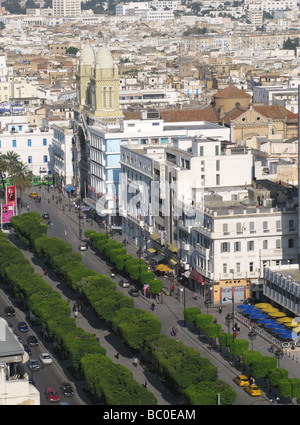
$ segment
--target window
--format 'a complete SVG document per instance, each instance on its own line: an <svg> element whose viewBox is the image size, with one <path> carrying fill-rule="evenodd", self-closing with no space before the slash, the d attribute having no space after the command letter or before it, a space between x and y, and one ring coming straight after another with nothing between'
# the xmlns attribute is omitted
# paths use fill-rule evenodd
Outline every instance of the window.
<svg viewBox="0 0 300 425"><path fill-rule="evenodd" d="M229 224L225 223L223 225L223 232L224 234L228 234L228 225Z"/></svg>
<svg viewBox="0 0 300 425"><path fill-rule="evenodd" d="M236 263L236 272L239 273L240 273L240 263Z"/></svg>
<svg viewBox="0 0 300 425"><path fill-rule="evenodd" d="M238 233L242 233L242 228L241 223L236 223L236 232Z"/></svg>
<svg viewBox="0 0 300 425"><path fill-rule="evenodd" d="M43 140L43 146L47 146L47 140L45 137Z"/></svg>
<svg viewBox="0 0 300 425"><path fill-rule="evenodd" d="M31 164L32 162L32 156L28 156L28 163Z"/></svg>
<svg viewBox="0 0 300 425"><path fill-rule="evenodd" d="M223 273L226 274L227 272L227 265L225 262L223 265Z"/></svg>
<svg viewBox="0 0 300 425"><path fill-rule="evenodd" d="M27 146L30 147L32 146L32 142L31 139L28 139L27 142Z"/></svg>
<svg viewBox="0 0 300 425"><path fill-rule="evenodd" d="M263 221L263 230L264 232L268 232L269 231L268 228L268 222L267 221Z"/></svg>
<svg viewBox="0 0 300 425"><path fill-rule="evenodd" d="M255 263L251 262L249 264L249 271L252 272L254 271L254 264Z"/></svg>
<svg viewBox="0 0 300 425"><path fill-rule="evenodd" d="M200 156L204 156L204 147L202 146L200 146Z"/></svg>
<svg viewBox="0 0 300 425"><path fill-rule="evenodd" d="M216 163L216 171L220 171L220 160L217 160Z"/></svg>
<svg viewBox="0 0 300 425"><path fill-rule="evenodd" d="M289 228L290 232L291 230L295 230L294 225L294 220L289 220Z"/></svg>
<svg viewBox="0 0 300 425"><path fill-rule="evenodd" d="M254 241L248 241L247 246L248 251L254 251Z"/></svg>
<svg viewBox="0 0 300 425"><path fill-rule="evenodd" d="M241 250L241 243L239 240L238 242L234 242L234 251L236 252L240 252Z"/></svg>
<svg viewBox="0 0 300 425"><path fill-rule="evenodd" d="M249 225L250 233L255 233L254 226L254 222L250 222Z"/></svg>
<svg viewBox="0 0 300 425"><path fill-rule="evenodd" d="M219 146L215 146L215 155L218 156L219 154Z"/></svg>
<svg viewBox="0 0 300 425"><path fill-rule="evenodd" d="M281 247L281 240L280 239L276 239L276 249L280 249Z"/></svg>
<svg viewBox="0 0 300 425"><path fill-rule="evenodd" d="M264 250L268 249L268 240L263 240L263 248Z"/></svg>
<svg viewBox="0 0 300 425"><path fill-rule="evenodd" d="M12 146L13 148L16 147L16 140L12 140Z"/></svg>
<svg viewBox="0 0 300 425"><path fill-rule="evenodd" d="M48 161L47 155L44 155L43 158L43 162L45 163L49 162Z"/></svg>
<svg viewBox="0 0 300 425"><path fill-rule="evenodd" d="M218 173L216 176L216 185L220 185L220 176Z"/></svg>
<svg viewBox="0 0 300 425"><path fill-rule="evenodd" d="M230 244L228 242L224 242L222 243L221 244L221 253L226 252L230 252Z"/></svg>
<svg viewBox="0 0 300 425"><path fill-rule="evenodd" d="M294 239L289 239L288 242L288 248L293 248L294 246Z"/></svg>
<svg viewBox="0 0 300 425"><path fill-rule="evenodd" d="M278 220L276 222L276 231L281 231L281 222L282 221Z"/></svg>

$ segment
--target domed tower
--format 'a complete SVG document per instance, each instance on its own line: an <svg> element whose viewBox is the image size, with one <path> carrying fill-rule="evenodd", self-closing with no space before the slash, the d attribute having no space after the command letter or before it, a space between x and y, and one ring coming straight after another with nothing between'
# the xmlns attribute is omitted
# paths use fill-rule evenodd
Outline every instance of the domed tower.
<svg viewBox="0 0 300 425"><path fill-rule="evenodd" d="M77 105L81 108L85 106L91 104L90 86L90 80L94 73L95 61L96 63L95 53L93 48L90 44L86 44L81 51L79 62L77 66L76 80L77 100Z"/></svg>
<svg viewBox="0 0 300 425"><path fill-rule="evenodd" d="M119 108L119 77L117 65L113 65L113 59L111 54L107 47L103 46L98 51L96 55L94 75L91 79L92 105L93 114L104 119L119 118L123 116Z"/></svg>

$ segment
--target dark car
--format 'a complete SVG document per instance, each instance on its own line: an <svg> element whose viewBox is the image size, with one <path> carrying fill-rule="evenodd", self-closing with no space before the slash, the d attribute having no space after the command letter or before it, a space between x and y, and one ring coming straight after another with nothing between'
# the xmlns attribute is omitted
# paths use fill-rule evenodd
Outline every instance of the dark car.
<svg viewBox="0 0 300 425"><path fill-rule="evenodd" d="M31 355L31 351L30 347L26 344L23 344L24 350L29 356Z"/></svg>
<svg viewBox="0 0 300 425"><path fill-rule="evenodd" d="M5 314L8 316L15 316L16 313L15 312L14 308L10 306L7 306L5 309Z"/></svg>
<svg viewBox="0 0 300 425"><path fill-rule="evenodd" d="M30 359L28 363L28 365L29 369L35 371L40 370L40 365L36 359Z"/></svg>
<svg viewBox="0 0 300 425"><path fill-rule="evenodd" d="M64 382L66 383L62 383L60 387L60 392L64 395L62 396L70 397L74 395L74 391L70 383Z"/></svg>
<svg viewBox="0 0 300 425"><path fill-rule="evenodd" d="M24 333L28 332L29 328L28 330L28 326L25 322L21 321L23 322L19 322L18 325L18 329L23 333Z"/></svg>
<svg viewBox="0 0 300 425"><path fill-rule="evenodd" d="M133 288L129 289L129 293L128 291L129 295L131 295L133 297L138 297L139 295L139 291L136 289Z"/></svg>
<svg viewBox="0 0 300 425"><path fill-rule="evenodd" d="M32 335L28 337L27 342L30 347L37 347L38 345L38 341L36 337Z"/></svg>
<svg viewBox="0 0 300 425"><path fill-rule="evenodd" d="M11 322L7 322L9 328L13 330L11 331L14 331L14 326Z"/></svg>
<svg viewBox="0 0 300 425"><path fill-rule="evenodd" d="M42 218L46 220L47 218L49 220L50 219L50 215L48 213L44 213L42 216Z"/></svg>

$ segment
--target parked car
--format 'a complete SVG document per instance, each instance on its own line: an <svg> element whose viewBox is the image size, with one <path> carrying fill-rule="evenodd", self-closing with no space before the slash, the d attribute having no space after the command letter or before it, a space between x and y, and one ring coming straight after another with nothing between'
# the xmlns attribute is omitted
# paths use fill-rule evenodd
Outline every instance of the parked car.
<svg viewBox="0 0 300 425"><path fill-rule="evenodd" d="M26 344L23 344L24 351L30 356L31 355L31 351L30 347Z"/></svg>
<svg viewBox="0 0 300 425"><path fill-rule="evenodd" d="M37 347L38 345L38 341L36 337L32 335L28 337L27 342L30 347Z"/></svg>
<svg viewBox="0 0 300 425"><path fill-rule="evenodd" d="M126 288L130 286L130 283L128 281L122 280L119 282L119 284L121 287Z"/></svg>
<svg viewBox="0 0 300 425"><path fill-rule="evenodd" d="M261 391L259 387L255 384L254 384L247 386L245 389L246 392L250 394L250 395L255 397L256 396L261 396Z"/></svg>
<svg viewBox="0 0 300 425"><path fill-rule="evenodd" d="M29 359L28 366L30 370L36 371L40 369L40 365L36 359Z"/></svg>
<svg viewBox="0 0 300 425"><path fill-rule="evenodd" d="M15 232L13 227L11 223L3 223L2 225L2 229L3 233L13 233Z"/></svg>
<svg viewBox="0 0 300 425"><path fill-rule="evenodd" d="M42 364L47 365L48 365L52 364L52 360L51 356L47 353L41 353L39 357Z"/></svg>
<svg viewBox="0 0 300 425"><path fill-rule="evenodd" d="M59 394L57 392L53 387L47 387L45 391L45 397L46 397L48 401L52 402L56 402L60 400Z"/></svg>
<svg viewBox="0 0 300 425"><path fill-rule="evenodd" d="M18 328L21 332L25 333L28 332L29 328L28 330L28 325L24 322L23 321L18 323Z"/></svg>
<svg viewBox="0 0 300 425"><path fill-rule="evenodd" d="M10 306L6 306L8 307L5 307L5 314L8 316L15 316L16 313L15 312L14 308Z"/></svg>
<svg viewBox="0 0 300 425"><path fill-rule="evenodd" d="M18 342L22 343L21 337L17 334L14 334L16 337L18 341Z"/></svg>
<svg viewBox="0 0 300 425"><path fill-rule="evenodd" d="M133 297L138 297L139 295L139 291L136 289L132 288L130 289L129 290L129 295L131 295Z"/></svg>
<svg viewBox="0 0 300 425"><path fill-rule="evenodd" d="M36 192L31 192L29 195L29 197L36 198L40 195Z"/></svg>
<svg viewBox="0 0 300 425"><path fill-rule="evenodd" d="M239 376L238 376L234 378L234 382L240 386L241 387L246 387L250 385L250 383L248 379L245 375L241 375Z"/></svg>
<svg viewBox="0 0 300 425"><path fill-rule="evenodd" d="M60 392L64 395L62 396L70 397L74 395L74 391L70 383L65 382L60 385Z"/></svg>
<svg viewBox="0 0 300 425"><path fill-rule="evenodd" d="M50 219L50 215L48 213L44 213L42 216L42 219L46 219L44 220L48 219L49 220Z"/></svg>

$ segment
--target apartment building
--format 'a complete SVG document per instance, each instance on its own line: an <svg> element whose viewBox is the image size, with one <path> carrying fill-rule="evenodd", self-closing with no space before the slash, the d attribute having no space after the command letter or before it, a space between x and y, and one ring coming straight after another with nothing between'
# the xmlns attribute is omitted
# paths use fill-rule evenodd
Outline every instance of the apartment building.
<svg viewBox="0 0 300 425"><path fill-rule="evenodd" d="M53 136L52 140L53 154L53 160L54 180L57 186L63 187L67 185L75 184L74 177L75 163L74 153L72 149L74 144L73 131L69 124L65 123L65 124L52 124Z"/></svg>
<svg viewBox="0 0 300 425"><path fill-rule="evenodd" d="M53 0L53 5L52 3L53 11L53 15L56 16L69 17L73 17L80 16L81 14L81 1L79 0Z"/></svg>
<svg viewBox="0 0 300 425"><path fill-rule="evenodd" d="M35 175L43 177L46 174L53 174L53 162L52 139L53 133L51 129L46 128L35 125L29 125L26 120L26 116L9 116L4 118L3 119L2 124L3 126L0 130L0 153L5 153L8 151L14 151L20 155L20 159L23 163L27 164L29 169Z"/></svg>
<svg viewBox="0 0 300 425"><path fill-rule="evenodd" d="M297 239L298 229L298 215L294 201L285 187L267 180L255 181L254 185L247 188L248 192L244 199L234 202L227 202L221 199L206 198L204 213L203 225L189 229L185 221L179 222L179 228L185 231L187 244L190 254L190 263L194 271L192 281L193 287L216 304L230 301L233 297L235 301L242 301L250 296L259 297L263 290L264 269L280 265L296 264L298 255Z"/></svg>

